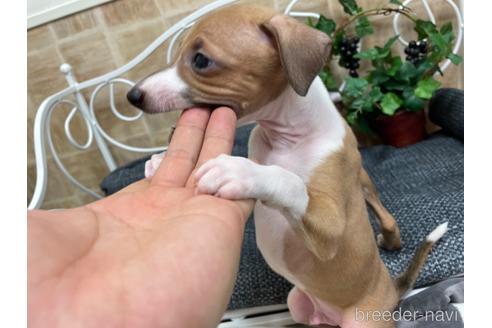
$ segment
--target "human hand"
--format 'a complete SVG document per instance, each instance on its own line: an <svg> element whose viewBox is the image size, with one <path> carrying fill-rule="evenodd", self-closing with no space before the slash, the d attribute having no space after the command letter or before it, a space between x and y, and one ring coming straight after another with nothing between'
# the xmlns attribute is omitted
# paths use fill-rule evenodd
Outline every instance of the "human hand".
<svg viewBox="0 0 492 328"><path fill-rule="evenodd" d="M189 109L181 115L167 153L154 177L140 181L111 196L79 208L53 211L28 211L28 323L30 327L210 327L217 325L227 305L233 287L238 266L245 222L252 209L253 201L232 201L211 196L195 194L192 172L207 160L222 154L231 152L236 121L235 114L228 108L218 108L211 113L204 109Z"/></svg>

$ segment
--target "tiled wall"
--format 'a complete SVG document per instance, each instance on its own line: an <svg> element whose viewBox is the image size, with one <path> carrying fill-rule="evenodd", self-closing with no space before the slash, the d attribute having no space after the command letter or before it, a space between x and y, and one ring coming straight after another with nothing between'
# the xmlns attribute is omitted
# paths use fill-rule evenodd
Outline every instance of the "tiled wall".
<svg viewBox="0 0 492 328"><path fill-rule="evenodd" d="M178 20L210 1L206 0L118 0L59 20L28 31L28 168L28 202L33 193L36 177L34 158L32 129L36 111L43 99L67 86L64 76L59 71L59 66L63 63L72 64L76 78L80 81L95 77L118 67L130 60L166 29ZM123 142L136 146L157 146L165 143L171 126L177 117L176 113L154 116L148 116L137 122L127 123L116 119L110 111L107 98L102 93L95 104L98 120L108 133ZM95 146L86 151L79 151L67 142L63 130L64 120L71 107L60 105L53 114L52 130L54 142L62 160L71 173L88 186L97 190L100 181L108 173ZM81 205L93 199L71 185L58 170L53 160L49 155L48 166L48 188L43 208L55 208ZM135 81L164 66L165 60L165 45L125 76ZM300 2L296 8L314 10L335 18L343 14L336 0L305 0ZM391 20L378 18L374 22L378 32L371 42L381 43L391 32ZM445 85L463 88L463 68L453 68L446 72ZM123 164L142 155L130 153L111 147L118 164ZM72 125L72 131L77 140L82 144L87 136L81 120L75 119ZM124 113L132 113L133 109L128 105L124 96L125 88L117 88L117 107ZM289 0L253 0L244 2L258 3L280 9L284 9ZM443 4L435 10L438 19L450 19L453 13ZM364 0L358 2L367 9L374 5L374 1ZM431 1L436 4L443 1Z"/></svg>

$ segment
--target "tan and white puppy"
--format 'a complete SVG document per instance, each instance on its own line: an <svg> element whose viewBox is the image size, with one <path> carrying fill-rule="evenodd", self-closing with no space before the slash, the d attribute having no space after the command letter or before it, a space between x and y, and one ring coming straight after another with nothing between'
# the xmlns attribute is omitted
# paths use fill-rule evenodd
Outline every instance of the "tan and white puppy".
<svg viewBox="0 0 492 328"><path fill-rule="evenodd" d="M159 113L201 105L213 107L224 105L231 107L237 114L240 124L255 121L259 124L251 134L249 149L250 159L223 155L204 164L195 173L198 192L230 199L258 199L254 211L258 246L271 268L295 285L288 298L288 305L295 321L311 325L323 324L346 327L393 327L393 321L357 320L355 311L392 311L403 293L412 286L431 247L446 232L446 224L440 226L428 237L409 268L401 277L393 281L381 259L368 218L366 202L374 209L380 222L382 232L378 238L379 245L393 250L401 247L398 225L381 203L374 185L363 168L355 137L336 109L318 75L330 50L330 40L326 35L267 8L248 5L226 7L198 21L184 39L174 65L141 81L128 94L128 100L148 113ZM153 176L162 156L156 155L146 165L146 177Z"/></svg>

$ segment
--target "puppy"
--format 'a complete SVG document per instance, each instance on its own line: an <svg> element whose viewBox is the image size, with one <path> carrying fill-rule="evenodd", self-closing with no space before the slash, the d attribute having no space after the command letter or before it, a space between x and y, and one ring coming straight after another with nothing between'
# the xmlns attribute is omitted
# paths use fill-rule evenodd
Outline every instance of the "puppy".
<svg viewBox="0 0 492 328"><path fill-rule="evenodd" d="M368 314L372 311L392 311L403 293L411 288L433 244L445 233L447 227L444 223L428 236L406 272L394 281L380 258L377 244L388 249L398 249L400 245L399 229L394 219L380 202L376 189L362 165L355 137L336 109L318 75L329 53L331 41L326 35L284 15L280 15L267 8L248 5L238 5L219 10L198 21L186 35L172 67L156 73L139 82L128 94L129 101L149 114L185 109L199 104L214 107L225 105L235 110L241 124L256 121L258 125L251 134L249 148L250 159L222 155L205 163L194 173L198 192L230 199L257 199L254 212L257 244L271 268L295 285L288 297L288 305L294 321L305 324L350 327L394 327L393 321L357 320L356 310ZM368 219L366 202L373 208L379 220L381 232L376 241ZM160 162L161 156L155 156L147 163L146 176L152 176Z"/></svg>

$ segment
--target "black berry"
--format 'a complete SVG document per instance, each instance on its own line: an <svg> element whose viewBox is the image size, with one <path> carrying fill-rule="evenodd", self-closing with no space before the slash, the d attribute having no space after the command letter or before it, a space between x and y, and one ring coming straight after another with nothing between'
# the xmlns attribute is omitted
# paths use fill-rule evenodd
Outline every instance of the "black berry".
<svg viewBox="0 0 492 328"><path fill-rule="evenodd" d="M409 42L408 46L404 49L405 54L407 55L406 57L406 61L411 62L409 63L417 64L424 59L427 51L427 42L424 40L418 42L413 40Z"/></svg>
<svg viewBox="0 0 492 328"><path fill-rule="evenodd" d="M357 77L359 76L356 70L360 67L359 63L360 59L354 57L358 52L358 45L360 41L360 37L354 37L350 38L345 36L341 41L340 46L340 56L339 65L349 70L349 75L352 77Z"/></svg>

